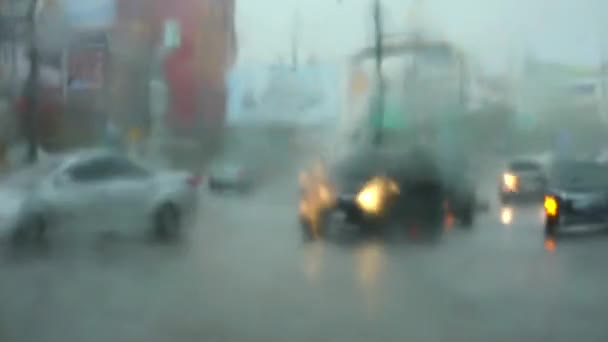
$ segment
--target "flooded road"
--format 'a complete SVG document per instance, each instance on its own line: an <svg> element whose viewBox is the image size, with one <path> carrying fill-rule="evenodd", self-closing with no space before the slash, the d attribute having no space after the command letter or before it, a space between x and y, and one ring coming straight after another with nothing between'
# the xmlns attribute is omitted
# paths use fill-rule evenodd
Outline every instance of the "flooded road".
<svg viewBox="0 0 608 342"><path fill-rule="evenodd" d="M473 230L446 227L446 234L439 244L428 245L382 239L343 243L333 242L302 243L297 225L295 181L284 179L248 197L204 196L196 225L180 246L162 246L132 241L117 241L103 246L58 244L44 256L1 257L0 266L0 340L13 342L46 341L118 342L149 341L389 341L413 340L418 341L606 341L608 330L603 322L608 313L608 273L604 271L608 252L608 237L601 234L580 233L547 246L543 239L540 207L503 208L493 203L489 212L480 214Z"/></svg>

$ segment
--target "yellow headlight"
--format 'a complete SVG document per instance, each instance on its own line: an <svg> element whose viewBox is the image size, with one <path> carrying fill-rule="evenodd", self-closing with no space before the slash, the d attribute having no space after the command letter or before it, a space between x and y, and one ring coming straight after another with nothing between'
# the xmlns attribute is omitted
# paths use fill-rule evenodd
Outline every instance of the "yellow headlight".
<svg viewBox="0 0 608 342"><path fill-rule="evenodd" d="M516 191L517 189L518 184L518 180L517 176L514 175L509 173L505 173L503 176L503 182L505 189L509 190L510 191Z"/></svg>
<svg viewBox="0 0 608 342"><path fill-rule="evenodd" d="M371 180L359 193L356 199L359 206L365 211L369 213L377 213L382 210L383 200L385 195L384 190L383 183L376 180Z"/></svg>

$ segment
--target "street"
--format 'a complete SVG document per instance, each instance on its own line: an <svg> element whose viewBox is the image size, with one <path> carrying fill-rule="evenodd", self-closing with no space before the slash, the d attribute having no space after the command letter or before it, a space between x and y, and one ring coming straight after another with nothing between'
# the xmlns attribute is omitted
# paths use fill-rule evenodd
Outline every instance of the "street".
<svg viewBox="0 0 608 342"><path fill-rule="evenodd" d="M605 271L608 254L608 237L598 234L582 233L558 240L554 249L544 247L540 207L502 210L493 199L490 211L480 215L472 231L447 226L444 238L436 245L380 239L371 241L303 243L297 226L295 177L290 175L248 197L213 196L205 192L196 224L187 241L178 246L163 246L134 241L116 241L103 246L61 243L46 255L13 257L3 254L0 263L0 341L17 342L235 341L566 341L607 341L608 329L604 323L608 313L608 275ZM489 197L494 194L491 187L484 186Z"/></svg>

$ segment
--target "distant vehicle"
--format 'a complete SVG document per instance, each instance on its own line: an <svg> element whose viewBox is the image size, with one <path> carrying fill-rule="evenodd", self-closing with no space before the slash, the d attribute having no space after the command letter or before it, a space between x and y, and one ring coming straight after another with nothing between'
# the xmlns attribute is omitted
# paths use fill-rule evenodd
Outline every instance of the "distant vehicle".
<svg viewBox="0 0 608 342"><path fill-rule="evenodd" d="M254 185L254 178L251 171L243 165L234 163L218 163L212 167L208 179L208 183L209 189L216 192L233 191L241 193L246 193L252 190Z"/></svg>
<svg viewBox="0 0 608 342"><path fill-rule="evenodd" d="M545 171L543 165L538 161L530 159L515 159L508 163L503 172L499 181L499 196L502 203L505 204L520 200L540 200L544 194L546 183Z"/></svg>
<svg viewBox="0 0 608 342"><path fill-rule="evenodd" d="M101 232L132 233L151 236L163 240L171 240L178 237L188 216L196 206L200 177L182 172L156 172L140 165L120 155L103 151L85 151L63 156L54 156L9 177L0 183L2 230L10 236L15 243L26 243L43 240L68 226L74 225L75 229L83 229L92 225Z"/></svg>
<svg viewBox="0 0 608 342"><path fill-rule="evenodd" d="M562 161L554 162L550 169L548 179L548 187L544 198L545 220L545 234L550 237L554 237L565 227L577 225L604 224L608 223L608 167L595 161Z"/></svg>
<svg viewBox="0 0 608 342"><path fill-rule="evenodd" d="M440 236L448 207L458 209L453 213L466 225L472 225L474 214L474 194L460 187L458 192L443 176L440 166L430 153L422 150L414 150L403 152L364 149L324 163L320 162L300 174L300 193L299 216L303 234L306 240L326 237L331 229L352 227L363 233L372 233L389 226L416 227L419 236L433 239ZM446 206L447 201L453 202Z"/></svg>
<svg viewBox="0 0 608 342"><path fill-rule="evenodd" d="M597 161L604 164L608 164L608 149L604 149L598 153L596 158L596 162Z"/></svg>

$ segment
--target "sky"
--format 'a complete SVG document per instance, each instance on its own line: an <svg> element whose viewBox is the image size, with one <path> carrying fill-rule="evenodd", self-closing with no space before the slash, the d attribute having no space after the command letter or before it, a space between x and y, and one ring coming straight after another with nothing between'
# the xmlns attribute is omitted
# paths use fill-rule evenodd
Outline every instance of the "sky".
<svg viewBox="0 0 608 342"><path fill-rule="evenodd" d="M598 63L603 50L608 51L608 21L603 20L602 14L608 13L608 1L602 0L382 0L386 32L402 32L415 25L414 18L419 25L456 43L487 68L498 70L504 69L519 56L530 55L556 62L583 65L594 65ZM288 60L290 55L290 43L294 31L298 32L300 51L303 59L313 56L316 60L338 60L350 55L360 47L371 44L372 21L371 16L372 0L237 0L237 27L239 34L239 61L243 63L276 61L280 59ZM422 4L416 16L411 16L414 1Z"/></svg>

